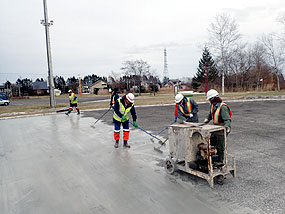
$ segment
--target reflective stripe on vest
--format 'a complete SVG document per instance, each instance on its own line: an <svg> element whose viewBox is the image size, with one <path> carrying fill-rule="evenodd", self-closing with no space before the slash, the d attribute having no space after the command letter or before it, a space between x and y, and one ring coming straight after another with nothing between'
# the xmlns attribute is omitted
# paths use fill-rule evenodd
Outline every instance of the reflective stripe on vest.
<svg viewBox="0 0 285 214"><path fill-rule="evenodd" d="M187 98L187 101L186 106L189 113L185 113L181 105L179 105L179 109L185 116L189 116L192 111L192 107L190 101L191 100Z"/></svg>
<svg viewBox="0 0 285 214"><path fill-rule="evenodd" d="M228 107L230 114L230 118L232 118L232 113L229 106L225 103L220 103L220 104L217 108L214 114L213 113L213 106L214 106L212 103L211 108L211 113L213 121L213 124L216 125L224 125L224 123L220 123L219 120L220 111L222 106L224 105Z"/></svg>
<svg viewBox="0 0 285 214"><path fill-rule="evenodd" d="M77 104L77 99L75 99L76 95L77 94L72 93L69 97L71 104Z"/></svg>
<svg viewBox="0 0 285 214"><path fill-rule="evenodd" d="M122 103L121 100L123 98L119 98L118 100L119 106L119 110L122 115L126 117L127 120L129 120L129 113L131 109L134 105L133 103L131 106L126 109ZM119 117L115 112L114 110L113 118L118 121L121 122L122 118Z"/></svg>

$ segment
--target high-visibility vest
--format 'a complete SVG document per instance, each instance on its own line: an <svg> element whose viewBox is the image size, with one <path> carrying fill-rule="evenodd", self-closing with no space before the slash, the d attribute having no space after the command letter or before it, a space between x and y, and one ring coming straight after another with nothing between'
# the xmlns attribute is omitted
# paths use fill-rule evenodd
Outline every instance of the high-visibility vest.
<svg viewBox="0 0 285 214"><path fill-rule="evenodd" d="M217 108L215 112L213 112L213 108L214 106L212 103L211 108L211 113L213 121L213 124L216 125L224 125L224 123L219 122L219 118L221 107L224 105L228 107L230 114L230 118L232 118L232 111L231 111L229 106L225 103L222 102Z"/></svg>
<svg viewBox="0 0 285 214"><path fill-rule="evenodd" d="M180 104L179 107L179 109L184 115L188 117L192 111L192 107L190 101L190 100L188 97L187 100L186 106L189 113L185 113L183 108Z"/></svg>
<svg viewBox="0 0 285 214"><path fill-rule="evenodd" d="M124 106L121 101L122 98L119 98L118 101L119 106L119 110L122 115L126 117L127 120L129 120L129 113L131 109L134 105L133 103L130 107L126 108ZM118 121L121 122L122 118L118 116L115 112L114 110L113 118Z"/></svg>
<svg viewBox="0 0 285 214"><path fill-rule="evenodd" d="M69 97L71 104L77 104L78 102L77 103L77 98L75 93L71 93L71 95Z"/></svg>

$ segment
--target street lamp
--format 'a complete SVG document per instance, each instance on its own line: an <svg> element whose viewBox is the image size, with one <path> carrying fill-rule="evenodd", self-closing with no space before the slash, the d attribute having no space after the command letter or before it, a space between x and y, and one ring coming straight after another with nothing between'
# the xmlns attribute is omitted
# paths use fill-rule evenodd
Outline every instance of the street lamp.
<svg viewBox="0 0 285 214"><path fill-rule="evenodd" d="M52 63L50 47L49 27L54 24L53 23L52 19L49 23L48 20L47 7L46 0L43 0L44 10L44 20L41 20L41 24L45 27L46 43L47 54L48 70L48 77L50 96L50 106L51 108L55 108L56 107L54 89L54 83L52 67Z"/></svg>

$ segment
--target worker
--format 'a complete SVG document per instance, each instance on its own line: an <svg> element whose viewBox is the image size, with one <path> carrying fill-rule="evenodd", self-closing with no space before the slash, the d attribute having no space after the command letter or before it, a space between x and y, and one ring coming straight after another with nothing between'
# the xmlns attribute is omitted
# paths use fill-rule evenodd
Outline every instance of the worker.
<svg viewBox="0 0 285 214"><path fill-rule="evenodd" d="M114 130L115 148L118 148L119 144L120 134L120 127L122 123L123 129L123 142L124 140L123 146L130 149L130 145L128 143L130 130L129 129L129 113L131 113L133 121L133 125L136 129L139 126L136 122L137 117L134 105L134 95L131 93L129 93L116 100L114 107L113 121L114 125Z"/></svg>
<svg viewBox="0 0 285 214"><path fill-rule="evenodd" d="M69 115L73 109L73 107L75 107L77 111L78 116L80 113L78 105L78 102L76 94L72 92L74 91L70 90L68 91L69 95L69 100L70 106L67 113L65 114L68 115Z"/></svg>
<svg viewBox="0 0 285 214"><path fill-rule="evenodd" d="M186 122L198 122L198 114L197 116L198 110L198 105L193 99L185 97L185 96L179 93L175 96L175 104L176 102L175 109L175 118L174 122L176 122L178 118L181 118L186 120Z"/></svg>
<svg viewBox="0 0 285 214"><path fill-rule="evenodd" d="M118 92L118 88L114 88L113 91L110 87L109 92L111 92L110 104L110 108L113 108L116 101L119 97Z"/></svg>
<svg viewBox="0 0 285 214"><path fill-rule="evenodd" d="M222 100L219 96L219 94L216 90L212 89L207 92L207 99L211 104L210 111L207 118L205 118L204 122L205 124L209 123L209 121L213 120L213 124L216 125L224 126L226 130L226 134L228 135L230 133L231 129L231 123L232 113L229 106L225 103ZM224 130L219 132L214 132L212 133L210 138L210 142L212 146L216 146L217 149L218 161L219 162L223 164L224 160L224 156L225 144Z"/></svg>

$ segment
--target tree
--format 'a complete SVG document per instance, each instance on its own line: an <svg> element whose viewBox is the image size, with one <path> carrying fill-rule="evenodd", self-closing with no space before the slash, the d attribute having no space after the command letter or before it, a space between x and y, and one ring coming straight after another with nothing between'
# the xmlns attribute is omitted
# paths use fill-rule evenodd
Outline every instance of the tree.
<svg viewBox="0 0 285 214"><path fill-rule="evenodd" d="M225 68L225 58L227 54L233 46L241 37L241 36L238 32L238 26L235 21L235 20L230 17L229 15L222 13L223 14L218 14L215 16L215 20L210 26L209 32L210 36L210 40L209 45L215 50L216 50L221 59L222 69L221 74L222 72L222 94L224 94L224 90Z"/></svg>
<svg viewBox="0 0 285 214"><path fill-rule="evenodd" d="M277 84L277 88L279 92L280 90L280 86L279 75L281 75L282 71L281 69L283 65L285 60L284 51L282 47L274 38L273 34L269 34L267 35L263 35L262 37L262 41L266 48L267 49L266 54L268 57L268 63L272 68L276 78Z"/></svg>
<svg viewBox="0 0 285 214"><path fill-rule="evenodd" d="M54 79L55 88L59 89L60 90L64 93L65 93L66 82L65 81L63 77L61 76L55 76Z"/></svg>
<svg viewBox="0 0 285 214"><path fill-rule="evenodd" d="M145 74L145 76L148 75L151 66L145 61L141 60L130 60L126 61L123 63L123 67L121 68L125 73L126 76L132 76L134 80L135 85L138 85L139 89L139 94L141 94L143 77Z"/></svg>
<svg viewBox="0 0 285 214"><path fill-rule="evenodd" d="M30 95L33 93L33 83L31 79L26 78L24 79L19 79L16 81L16 85L20 86L19 87L20 92L19 93L19 97L21 94L22 93Z"/></svg>
<svg viewBox="0 0 285 214"><path fill-rule="evenodd" d="M73 77L68 78L66 82L69 89L72 89L73 91L77 91L77 88L79 84L79 81L77 77L76 79L74 75Z"/></svg>
<svg viewBox="0 0 285 214"><path fill-rule="evenodd" d="M213 82L218 76L218 71L215 63L208 48L206 47L204 47L202 57L199 62L199 66L198 66L196 74L193 78L193 80L197 82L204 83L205 81L205 67L207 70L207 77L209 82Z"/></svg>

